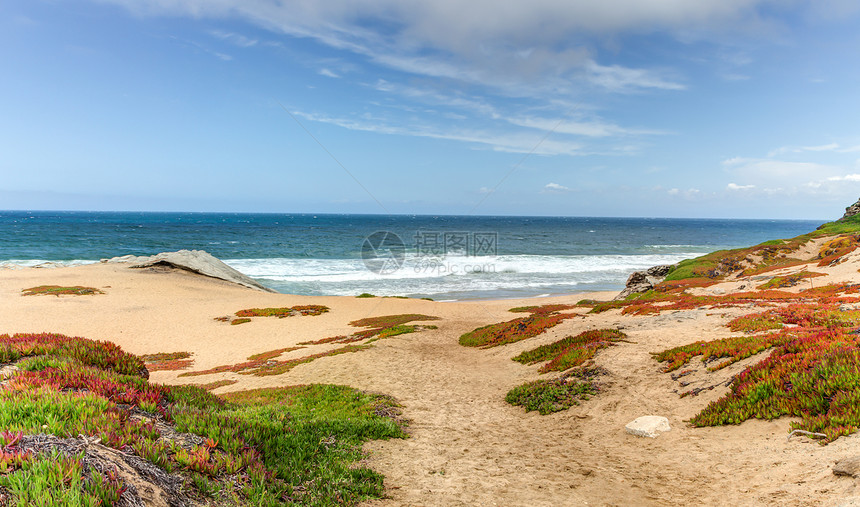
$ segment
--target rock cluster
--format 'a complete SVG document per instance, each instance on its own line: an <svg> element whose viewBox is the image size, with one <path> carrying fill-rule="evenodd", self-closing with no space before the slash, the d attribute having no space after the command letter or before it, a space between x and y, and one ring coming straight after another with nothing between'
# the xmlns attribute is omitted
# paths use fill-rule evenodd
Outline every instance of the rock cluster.
<svg viewBox="0 0 860 507"><path fill-rule="evenodd" d="M632 294L646 292L652 289L656 285L663 281L675 265L662 265L650 268L645 271L638 271L631 274L627 280L625 289L621 291L615 299L620 300L625 298Z"/></svg>
<svg viewBox="0 0 860 507"><path fill-rule="evenodd" d="M845 219L855 215L860 214L860 200L859 200L847 208L844 215L843 215L842 219Z"/></svg>
<svg viewBox="0 0 860 507"><path fill-rule="evenodd" d="M115 263L131 263L131 268L143 268L161 265L189 271L194 273L219 279L257 290L268 292L277 292L264 286L221 261L207 252L200 250L181 250L174 252L165 252L152 256L139 257L130 255L108 259L104 259L100 262Z"/></svg>

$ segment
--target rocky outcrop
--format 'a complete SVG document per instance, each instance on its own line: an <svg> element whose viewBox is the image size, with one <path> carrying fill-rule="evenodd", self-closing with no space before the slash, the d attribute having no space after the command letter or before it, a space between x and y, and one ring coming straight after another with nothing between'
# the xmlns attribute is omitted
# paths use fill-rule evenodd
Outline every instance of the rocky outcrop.
<svg viewBox="0 0 860 507"><path fill-rule="evenodd" d="M860 214L860 200L859 200L847 208L844 215L843 215L842 219L846 219L855 215Z"/></svg>
<svg viewBox="0 0 860 507"><path fill-rule="evenodd" d="M182 250L174 252L165 252L152 256L145 256L139 257L131 255L102 260L101 262L114 263L130 263L132 268L143 268L157 266L165 266L190 271L197 274L223 280L257 290L268 292L277 292L264 286L221 261L207 252L200 250Z"/></svg>
<svg viewBox="0 0 860 507"><path fill-rule="evenodd" d="M663 265L650 268L645 271L638 271L631 274L626 283L626 287L616 296L615 300L626 299L630 294L647 292L652 289L656 285L663 281L668 274L674 267L674 265Z"/></svg>

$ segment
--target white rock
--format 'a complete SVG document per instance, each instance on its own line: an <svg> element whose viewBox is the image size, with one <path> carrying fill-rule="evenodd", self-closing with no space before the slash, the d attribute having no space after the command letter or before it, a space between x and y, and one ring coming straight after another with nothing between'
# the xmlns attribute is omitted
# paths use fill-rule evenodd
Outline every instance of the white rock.
<svg viewBox="0 0 860 507"><path fill-rule="evenodd" d="M642 416L629 423L625 427L626 431L631 434L636 436L643 437L655 438L661 433L671 430L667 417L657 416Z"/></svg>
<svg viewBox="0 0 860 507"><path fill-rule="evenodd" d="M149 257L128 256L116 257L109 259L101 259L105 263L131 263L130 268L144 268L159 265L164 265L193 272L202 275L224 280L257 290L268 292L277 292L266 287L224 263L207 252L200 250L181 250L174 252L165 252Z"/></svg>

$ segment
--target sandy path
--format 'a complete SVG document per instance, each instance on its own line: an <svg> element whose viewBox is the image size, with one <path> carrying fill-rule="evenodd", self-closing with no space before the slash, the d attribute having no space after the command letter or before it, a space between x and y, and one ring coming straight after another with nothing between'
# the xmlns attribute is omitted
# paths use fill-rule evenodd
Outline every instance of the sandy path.
<svg viewBox="0 0 860 507"><path fill-rule="evenodd" d="M649 353L697 340L729 335L723 315L694 310L649 317L621 317L617 311L565 322L541 336L489 350L465 348L456 343L459 335L478 326L515 317L506 310L529 302L440 303L393 299L315 298L259 293L189 274L130 271L120 266L100 265L58 269L0 270L0 332L49 331L114 341L135 354L184 350L194 352L195 370L243 361L250 354L353 331L346 322L371 315L419 313L439 316L438 329L381 340L371 350L320 359L279 376L261 377L227 374L178 379L175 372L154 372L153 380L167 382L203 382L229 377L240 382L221 391L316 382L338 383L393 395L404 405L404 416L412 420L409 439L369 443L369 465L385 475L389 498L368 503L372 505L671 505L695 503L709 505L838 505L858 494L853 480L833 476L830 469L835 460L859 452L857 437L842 438L825 448L799 437L786 441L788 421L750 421L735 427L692 429L682 422L726 391L723 386L683 400L674 391L680 386L661 370ZM598 353L597 364L609 370L602 393L577 407L547 417L505 404L504 393L520 383L538 378L537 366L525 367L509 359L520 352L590 328L622 326L634 343L623 343ZM324 316L258 320L236 327L212 320L242 308L324 303L333 309ZM106 295L83 297L20 297L20 289L42 284L78 284L104 288ZM641 415L665 415L674 429L656 439L641 439L625 434L623 425ZM752 358L711 376L690 376L704 385L713 384L741 370ZM576 301L586 295L532 301L539 304ZM294 351L289 357L305 355L306 351ZM725 311L736 316L741 310Z"/></svg>

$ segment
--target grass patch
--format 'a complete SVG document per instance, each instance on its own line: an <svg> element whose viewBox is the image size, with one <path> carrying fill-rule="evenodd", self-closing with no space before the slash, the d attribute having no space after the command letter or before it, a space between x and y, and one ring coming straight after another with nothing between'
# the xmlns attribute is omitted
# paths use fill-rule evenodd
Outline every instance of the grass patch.
<svg viewBox="0 0 860 507"><path fill-rule="evenodd" d="M537 411L543 415L565 410L598 393L598 386L594 379L604 373L598 369L581 369L555 379L534 381L515 387L508 392L505 398L506 403L516 406L521 406L527 411Z"/></svg>
<svg viewBox="0 0 860 507"><path fill-rule="evenodd" d="M61 295L87 295L104 294L104 292L96 288L79 286L72 286L68 287L53 285L43 285L22 290L22 295L26 296L37 295L53 295L58 297Z"/></svg>
<svg viewBox="0 0 860 507"><path fill-rule="evenodd" d="M6 349L19 351L19 368L0 395L0 483L10 505L113 505L126 490L112 474L85 467L83 455L23 451L19 442L28 435L46 433L74 441L78 435L101 438L102 444L142 458L178 482L172 498L181 503L260 505L350 505L382 495L382 476L357 464L362 457L361 444L367 440L405 436L400 423L387 415L397 414L396 404L386 397L364 393L342 386L305 386L254 391L218 398L195 386L169 386L149 383L134 366L143 364L143 359L126 354L113 344L57 335L1 335L0 342ZM189 433L197 436L191 440L176 438ZM172 431L161 433L166 424Z"/></svg>

